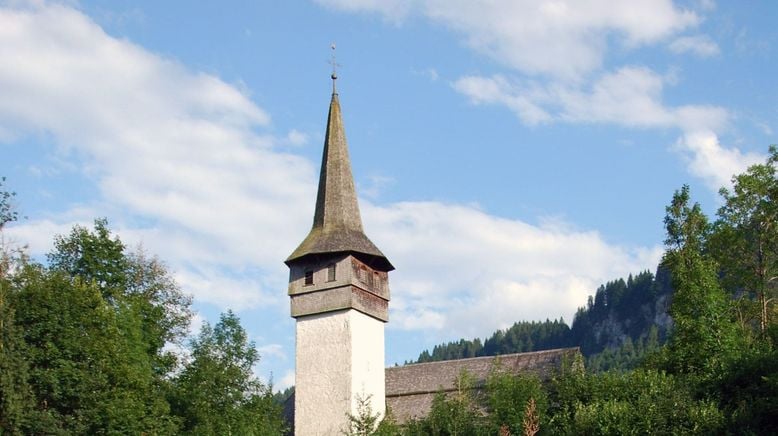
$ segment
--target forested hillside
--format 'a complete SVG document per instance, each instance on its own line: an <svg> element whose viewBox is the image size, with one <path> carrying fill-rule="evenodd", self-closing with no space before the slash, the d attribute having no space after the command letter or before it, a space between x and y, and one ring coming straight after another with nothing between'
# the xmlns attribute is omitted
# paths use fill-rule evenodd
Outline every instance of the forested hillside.
<svg viewBox="0 0 778 436"><path fill-rule="evenodd" d="M437 394L429 415L401 426L386 418L374 433L354 431L350 434L403 435L445 435L714 434L778 435L778 311L775 304L778 290L778 147L772 146L767 163L754 165L733 178L733 190L722 189L722 205L712 223L692 200L688 185L675 192L665 212L666 250L656 276L647 272L603 285L577 314L570 329L561 320L538 323L519 323L484 340L460 341L436 347L431 353L422 353L420 360L520 351L536 347L579 344L589 356L588 369L573 362L544 382L531 374L515 374L494 370L482 388L475 390L464 373L457 382L458 390L451 395ZM362 413L352 421L352 430L358 430L370 415ZM643 353L645 360L628 362L625 358ZM619 371L595 371L609 366Z"/></svg>
<svg viewBox="0 0 778 436"><path fill-rule="evenodd" d="M508 329L495 331L488 339L461 340L435 346L432 351L423 351L416 362L423 362L505 354L575 346L579 346L587 361L587 367L596 371L614 368L631 369L647 352L655 350L665 341L671 322L668 312L672 291L668 269L660 266L656 274L646 271L607 283L599 287L594 294L576 313L571 327L562 319L542 322L528 321L517 322Z"/></svg>

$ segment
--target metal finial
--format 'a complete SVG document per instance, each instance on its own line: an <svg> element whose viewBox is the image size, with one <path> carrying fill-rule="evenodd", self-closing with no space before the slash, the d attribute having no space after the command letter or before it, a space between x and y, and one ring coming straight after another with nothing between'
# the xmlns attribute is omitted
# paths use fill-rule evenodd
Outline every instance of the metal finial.
<svg viewBox="0 0 778 436"><path fill-rule="evenodd" d="M335 82L337 79L337 68L342 66L336 62L336 47L335 43L331 43L331 59L329 62L332 68L331 78L333 82L333 94L336 93Z"/></svg>

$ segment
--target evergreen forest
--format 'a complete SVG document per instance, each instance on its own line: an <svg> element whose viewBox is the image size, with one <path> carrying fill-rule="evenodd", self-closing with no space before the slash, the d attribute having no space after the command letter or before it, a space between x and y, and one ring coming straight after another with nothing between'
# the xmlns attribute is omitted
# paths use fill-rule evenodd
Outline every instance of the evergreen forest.
<svg viewBox="0 0 778 436"><path fill-rule="evenodd" d="M778 325L775 299L778 288L778 148L772 146L766 161L734 177L731 189L721 189L721 206L713 218L705 216L686 185L672 194L664 220L666 252L655 273L645 271L606 283L578 310L569 327L563 319L518 323L487 338L444 343L420 354L418 362L501 354L573 346L581 347L582 358L567 362L546 381L532 374L512 375L495 368L484 385L476 385L467 373L461 374L456 393L436 395L430 415L399 426L389 410L382 421L365 398L345 433L355 435L463 435L778 434ZM92 227L75 226L69 234L57 236L44 264L28 258L24 246L7 239L2 231L19 218L14 195L0 182L0 434L275 435L287 432L279 398L251 372L260 357L234 312L224 312L215 325L204 323L197 335L187 339L192 304L161 260L139 249L130 249L112 232L106 219L97 219Z"/></svg>
<svg viewBox="0 0 778 436"><path fill-rule="evenodd" d="M672 324L668 311L673 292L668 269L660 265L656 274L646 271L607 283L599 287L584 307L580 307L575 315L572 326L568 326L563 319L538 322L521 321L504 330L498 330L486 339L460 340L435 346L430 353L427 349L421 353L416 361L406 363L417 363L544 350L567 347L579 347L586 360L586 369L597 372L613 369L626 370L635 368L642 358L656 351L666 341L668 332Z"/></svg>

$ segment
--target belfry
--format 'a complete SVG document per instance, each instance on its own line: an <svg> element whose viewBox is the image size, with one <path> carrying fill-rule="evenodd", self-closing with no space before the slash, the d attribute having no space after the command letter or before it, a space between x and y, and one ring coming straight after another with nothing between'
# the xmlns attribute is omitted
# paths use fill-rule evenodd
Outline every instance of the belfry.
<svg viewBox="0 0 778 436"><path fill-rule="evenodd" d="M373 411L383 414L385 407L384 325L388 320L388 304L390 297L387 273L395 268L364 233L351 168L339 101L335 86L336 77L333 72L333 91L330 104L313 225L308 235L285 262L290 269L288 293L291 299L291 316L296 319L296 360L294 406L294 429L297 436L339 434L347 428L348 414L356 415L358 398L369 399Z"/></svg>

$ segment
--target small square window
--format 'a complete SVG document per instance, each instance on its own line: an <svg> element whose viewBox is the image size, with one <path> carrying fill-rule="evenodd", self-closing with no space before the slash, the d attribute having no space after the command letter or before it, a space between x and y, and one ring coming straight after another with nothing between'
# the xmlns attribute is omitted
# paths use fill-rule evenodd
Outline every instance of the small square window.
<svg viewBox="0 0 778 436"><path fill-rule="evenodd" d="M311 285L313 285L313 271L311 270L305 272L305 279L304 283L306 286Z"/></svg>
<svg viewBox="0 0 778 436"><path fill-rule="evenodd" d="M330 264L328 267L328 281L335 281L336 279L336 264Z"/></svg>

